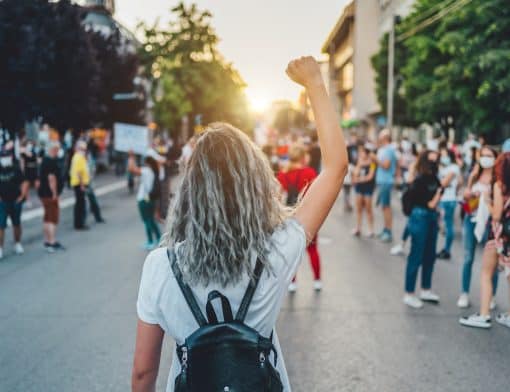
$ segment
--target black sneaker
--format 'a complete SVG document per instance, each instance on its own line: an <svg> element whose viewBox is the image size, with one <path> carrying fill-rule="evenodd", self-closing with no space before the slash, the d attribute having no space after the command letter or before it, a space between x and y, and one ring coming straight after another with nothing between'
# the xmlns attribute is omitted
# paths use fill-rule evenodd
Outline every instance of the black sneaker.
<svg viewBox="0 0 510 392"><path fill-rule="evenodd" d="M44 249L49 253L54 253L55 251L55 249L53 245L49 243L45 242L44 245Z"/></svg>
<svg viewBox="0 0 510 392"><path fill-rule="evenodd" d="M53 249L60 251L65 251L66 249L61 243L57 242L56 243L52 245Z"/></svg>
<svg viewBox="0 0 510 392"><path fill-rule="evenodd" d="M438 259L446 260L450 260L451 258L451 254L448 252L444 250L442 250L437 256Z"/></svg>

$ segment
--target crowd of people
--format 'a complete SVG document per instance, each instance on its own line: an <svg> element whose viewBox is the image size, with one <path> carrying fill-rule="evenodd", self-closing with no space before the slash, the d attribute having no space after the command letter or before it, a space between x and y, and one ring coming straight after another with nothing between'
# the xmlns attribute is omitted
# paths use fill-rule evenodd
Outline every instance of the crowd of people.
<svg viewBox="0 0 510 392"><path fill-rule="evenodd" d="M66 136L62 142L56 137L41 141L25 138L21 141L11 136L3 131L0 140L0 259L4 257L4 239L9 220L12 227L14 236L14 253L20 255L24 253L22 242L22 213L24 205L33 206L29 191L34 188L43 209L43 246L47 252L52 253L66 249L57 239L57 230L60 220L60 208L59 199L66 185L73 190L75 195L74 216L74 229L79 230L89 230L86 223L87 211L87 200L91 211L97 223L105 223L92 184L95 169L94 158L91 154L91 142L82 135L73 143Z"/></svg>
<svg viewBox="0 0 510 392"><path fill-rule="evenodd" d="M393 142L389 131L382 130L375 141L352 134L347 146L349 161L349 170L344 183L344 208L347 213L355 210L356 223L351 235L358 237L376 238L385 243L394 243L393 214L400 209L406 218L405 229L388 252L395 256L404 255L409 241L403 301L406 305L416 309L422 308L425 302L439 304L440 296L432 290L434 266L437 259L449 260L455 257L464 259L459 274L459 288L458 307L464 309L472 305L469 296L476 250L479 245L484 247L481 277L481 307L479 313L459 319L462 325L486 328L491 326L490 311L496 308L495 296L500 270L510 280L510 265L507 252L510 227L510 162L510 141L503 144L499 152L486 144L483 136L477 140L472 134L462 145L456 145L443 138L431 139L425 144L413 143L405 136L398 142ZM300 192L305 191L320 170L320 149L318 159L314 133L281 138L263 148L286 195L288 205L294 205ZM320 260L315 238L307 249L316 282L316 288L320 289ZM452 247L457 231L462 231L462 255L452 255ZM376 236L374 224L374 202L381 212L382 227ZM510 328L510 315L502 312L495 320ZM420 293L416 291L417 276L421 269ZM294 279L288 290L294 292L297 287Z"/></svg>

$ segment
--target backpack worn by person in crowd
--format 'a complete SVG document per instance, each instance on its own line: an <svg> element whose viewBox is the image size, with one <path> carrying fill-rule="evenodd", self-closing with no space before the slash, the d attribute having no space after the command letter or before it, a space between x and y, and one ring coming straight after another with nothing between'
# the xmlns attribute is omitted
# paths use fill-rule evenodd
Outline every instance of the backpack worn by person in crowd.
<svg viewBox="0 0 510 392"><path fill-rule="evenodd" d="M280 376L268 359L273 351L276 366L277 354L272 341L272 333L270 338L263 337L254 329L246 325L244 321L264 267L261 261L257 260L253 278L251 279L238 311L234 319L229 300L217 290L209 293L206 307L207 319L203 315L191 289L184 281L173 250L168 250L168 255L175 278L191 311L199 326L195 332L186 338L184 344L177 346L177 355L181 365L181 371L175 381L175 392L283 392L283 387ZM211 302L218 298L221 302L224 321L219 321Z"/></svg>
<svg viewBox="0 0 510 392"><path fill-rule="evenodd" d="M159 173L154 173L154 179L152 188L149 194L149 197L151 201L156 201L160 199L161 195L161 182L159 178Z"/></svg>
<svg viewBox="0 0 510 392"><path fill-rule="evenodd" d="M403 214L408 217L409 216L410 216L414 206L413 184L412 182L404 191L401 198L402 210Z"/></svg>
<svg viewBox="0 0 510 392"><path fill-rule="evenodd" d="M299 181L300 177L299 175L300 173L299 170L296 176L295 182L292 182L288 180L288 175L286 176L287 184L288 182L287 189L287 194L286 205L290 207L294 206L298 203L300 195L299 185Z"/></svg>

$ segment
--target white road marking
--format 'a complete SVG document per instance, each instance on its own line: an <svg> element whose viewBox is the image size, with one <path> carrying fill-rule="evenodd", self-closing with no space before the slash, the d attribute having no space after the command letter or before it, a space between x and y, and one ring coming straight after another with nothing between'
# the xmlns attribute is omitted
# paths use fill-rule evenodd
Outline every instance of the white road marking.
<svg viewBox="0 0 510 392"><path fill-rule="evenodd" d="M122 180L113 183L96 188L95 191L96 196L102 196L127 187L126 180ZM41 218L44 214L44 209L41 207L34 209L26 212L22 212L21 222L26 222L37 218ZM62 210L70 207L74 205L74 197L69 197L60 201L60 209Z"/></svg>

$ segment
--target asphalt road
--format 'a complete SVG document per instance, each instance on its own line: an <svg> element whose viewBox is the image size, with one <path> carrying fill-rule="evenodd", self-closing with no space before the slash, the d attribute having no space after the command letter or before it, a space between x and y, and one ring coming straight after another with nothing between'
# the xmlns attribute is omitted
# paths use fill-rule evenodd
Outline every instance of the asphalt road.
<svg viewBox="0 0 510 392"><path fill-rule="evenodd" d="M462 313L455 306L460 283L461 252L458 240L453 251L454 261L438 262L433 285L442 298L441 306L427 306L419 311L407 309L401 302L403 282L404 259L388 256L389 247L374 240L353 238L349 235L354 216L343 213L340 201L322 231L320 247L323 263L324 291L317 295L311 288L311 272L306 260L298 277L299 291L285 301L278 326L278 330L294 391L468 391L509 391L510 347L510 331L496 324L489 332L460 327L456 321ZM93 226L90 232L77 233L72 230L70 209L65 211L61 234L62 241L68 248L68 252L49 255L42 249L39 219L26 223L28 242L24 256L11 256L0 262L0 392L128 391L135 333L137 288L145 253L138 247L143 240L143 229L136 212L134 199L123 189L100 198L108 224ZM172 341L166 339L157 391L164 391L172 353ZM507 285L501 277L498 303L501 308L508 306ZM473 301L477 304L479 262L473 274ZM403 223L401 218L397 223L399 231Z"/></svg>

